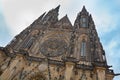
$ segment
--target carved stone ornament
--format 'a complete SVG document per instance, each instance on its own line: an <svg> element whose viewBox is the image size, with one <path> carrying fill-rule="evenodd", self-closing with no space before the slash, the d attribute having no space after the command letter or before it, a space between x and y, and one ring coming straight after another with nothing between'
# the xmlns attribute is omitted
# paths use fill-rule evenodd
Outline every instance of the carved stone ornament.
<svg viewBox="0 0 120 80"><path fill-rule="evenodd" d="M63 40L58 39L54 38L46 40L45 40L40 47L40 52L44 55L50 57L54 57L59 56L65 53L66 53L67 47L67 43Z"/></svg>

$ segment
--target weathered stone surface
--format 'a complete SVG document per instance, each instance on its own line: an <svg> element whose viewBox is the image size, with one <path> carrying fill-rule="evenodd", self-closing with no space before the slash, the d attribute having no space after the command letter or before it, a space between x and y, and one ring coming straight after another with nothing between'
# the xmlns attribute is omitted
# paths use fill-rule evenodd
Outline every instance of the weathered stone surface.
<svg viewBox="0 0 120 80"><path fill-rule="evenodd" d="M62 19L58 20L58 15L59 7L61 6L55 7L57 8L50 10L46 15L45 13L42 15L29 26L13 39L10 44L9 44L5 47L0 47L0 80L113 80L114 76L114 71L110 70L105 57L105 52L99 39L97 32L95 28L94 22L91 15L87 12L87 11L84 6L82 10L80 13L79 12L74 24L73 26L66 15Z"/></svg>

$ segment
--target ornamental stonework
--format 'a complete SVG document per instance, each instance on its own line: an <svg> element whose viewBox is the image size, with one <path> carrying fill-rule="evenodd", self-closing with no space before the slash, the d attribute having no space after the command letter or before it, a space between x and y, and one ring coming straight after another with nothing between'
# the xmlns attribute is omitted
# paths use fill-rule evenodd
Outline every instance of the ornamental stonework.
<svg viewBox="0 0 120 80"><path fill-rule="evenodd" d="M113 80L113 78L119 74L115 74L113 70L111 70L109 65L107 64L105 52L101 43L98 36L93 19L92 18L91 14L89 14L84 5L82 9L78 14L76 19L74 23L74 25L72 25L69 19L66 14L63 18L62 17L59 21L58 17L59 11L60 6L57 6L57 7L51 10L47 13L44 13L29 26L19 34L15 36L11 43L7 45L4 47L0 47L0 80Z"/></svg>

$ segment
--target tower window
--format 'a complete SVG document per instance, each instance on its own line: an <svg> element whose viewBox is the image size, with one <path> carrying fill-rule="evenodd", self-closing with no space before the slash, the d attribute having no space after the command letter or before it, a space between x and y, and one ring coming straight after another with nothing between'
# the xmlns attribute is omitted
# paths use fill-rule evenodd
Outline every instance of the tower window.
<svg viewBox="0 0 120 80"><path fill-rule="evenodd" d="M82 23L82 27L86 27L86 23Z"/></svg>
<svg viewBox="0 0 120 80"><path fill-rule="evenodd" d="M83 23L86 22L86 18L82 18L82 21Z"/></svg>
<svg viewBox="0 0 120 80"><path fill-rule="evenodd" d="M81 24L82 27L87 27L87 21L85 17L84 17L82 19L81 17L81 22L82 26Z"/></svg>
<svg viewBox="0 0 120 80"><path fill-rule="evenodd" d="M82 57L86 56L86 42L84 41L82 41L81 46L81 55Z"/></svg>

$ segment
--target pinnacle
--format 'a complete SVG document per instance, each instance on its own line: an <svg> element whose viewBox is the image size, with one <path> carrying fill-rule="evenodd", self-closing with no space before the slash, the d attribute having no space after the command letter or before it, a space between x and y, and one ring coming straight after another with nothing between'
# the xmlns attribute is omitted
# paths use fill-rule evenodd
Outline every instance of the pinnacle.
<svg viewBox="0 0 120 80"><path fill-rule="evenodd" d="M90 14L91 19L92 17L92 15Z"/></svg>
<svg viewBox="0 0 120 80"><path fill-rule="evenodd" d="M83 5L82 12L87 12L86 7L85 9L85 5L84 7Z"/></svg>
<svg viewBox="0 0 120 80"><path fill-rule="evenodd" d="M56 9L58 13L60 6L59 4L55 9L55 11Z"/></svg>
<svg viewBox="0 0 120 80"><path fill-rule="evenodd" d="M82 15L88 15L89 14L86 9L84 5L82 9L80 12L79 11L77 18L79 16L80 17Z"/></svg>
<svg viewBox="0 0 120 80"><path fill-rule="evenodd" d="M54 23L58 21L58 17L59 13L58 14L60 6L59 4L57 7L49 11L45 16L43 20L43 21L47 22L50 21L50 23Z"/></svg>
<svg viewBox="0 0 120 80"><path fill-rule="evenodd" d="M92 20L92 15L90 13L89 19Z"/></svg>
<svg viewBox="0 0 120 80"><path fill-rule="evenodd" d="M94 24L94 23L91 13L89 16L89 22Z"/></svg>

